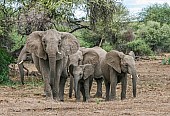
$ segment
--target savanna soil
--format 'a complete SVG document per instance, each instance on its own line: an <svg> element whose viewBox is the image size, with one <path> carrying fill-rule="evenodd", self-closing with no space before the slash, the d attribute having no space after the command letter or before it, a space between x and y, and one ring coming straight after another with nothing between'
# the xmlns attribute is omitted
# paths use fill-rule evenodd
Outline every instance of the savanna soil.
<svg viewBox="0 0 170 116"><path fill-rule="evenodd" d="M0 86L0 116L43 116L41 115L48 116L79 116L91 116L89 115L105 116L131 115L138 116L136 115L143 116L170 116L170 65L162 65L160 60L140 60L136 62L136 65L139 76L137 84L137 97L135 98L132 97L132 86L130 76L128 79L127 96L127 100L120 100L120 92L121 88L120 83L117 87L117 100L113 101L105 102L103 98L92 98L90 102L86 103L82 102L75 102L75 98L69 98L68 95L69 84L67 80L66 86L65 93L65 101L63 102L46 101L43 93L43 85L42 80L37 77L26 77L26 84L23 86L19 85ZM96 83L94 82L91 94L92 97L96 91ZM103 97L105 97L105 88L103 85ZM13 76L14 81L19 81L18 75L14 80ZM30 69L35 68L31 65L28 65Z"/></svg>

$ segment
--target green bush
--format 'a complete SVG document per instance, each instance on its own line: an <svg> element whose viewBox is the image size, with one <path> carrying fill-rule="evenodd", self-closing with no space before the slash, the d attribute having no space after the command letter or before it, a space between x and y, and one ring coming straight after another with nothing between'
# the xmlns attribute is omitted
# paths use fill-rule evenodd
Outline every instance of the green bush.
<svg viewBox="0 0 170 116"><path fill-rule="evenodd" d="M165 59L167 58L163 58L161 62L163 65L166 65L167 60Z"/></svg>
<svg viewBox="0 0 170 116"><path fill-rule="evenodd" d="M128 49L133 51L138 55L151 55L153 53L150 47L148 47L150 46L146 44L144 40L140 39L136 39L132 41L127 43L127 45Z"/></svg>
<svg viewBox="0 0 170 116"><path fill-rule="evenodd" d="M8 76L9 70L8 65L14 60L12 58L4 49L0 48L0 55L1 53L0 58L0 84L4 84L10 82L10 80Z"/></svg>
<svg viewBox="0 0 170 116"><path fill-rule="evenodd" d="M103 42L102 48L108 52L112 50L113 50L114 47L107 42L105 42L104 44Z"/></svg>
<svg viewBox="0 0 170 116"><path fill-rule="evenodd" d="M14 46L13 46L11 51L13 51L19 48L23 45L25 44L26 39L27 38L23 36L23 38L20 34L16 34L18 33L14 31L10 34L10 37L14 43Z"/></svg>

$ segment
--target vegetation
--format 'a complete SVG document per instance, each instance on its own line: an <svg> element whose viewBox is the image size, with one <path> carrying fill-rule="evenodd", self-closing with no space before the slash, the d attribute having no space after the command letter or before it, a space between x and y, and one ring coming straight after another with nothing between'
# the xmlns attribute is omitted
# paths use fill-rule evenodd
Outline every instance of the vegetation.
<svg viewBox="0 0 170 116"><path fill-rule="evenodd" d="M40 31L49 29L54 28L60 31L66 31L74 34L80 41L81 46L86 47L101 46L107 51L115 49L125 52L132 50L138 55L149 55L162 52L170 52L170 21L169 17L170 13L170 6L166 3L162 5L156 4L144 8L137 19L133 20L129 19L128 11L124 5L116 0L62 0L57 1L53 0L48 1L46 0L0 0L0 40L1 38L0 47L0 54L5 54L0 57L1 64L0 66L1 70L3 69L7 69L9 63L12 62L11 57L7 55L11 52L22 46L25 42L27 35L34 31ZM84 15L80 16L76 15L76 12L80 10L84 12ZM7 70L0 75L7 75L8 70ZM1 76L1 80L5 80L6 77Z"/></svg>
<svg viewBox="0 0 170 116"><path fill-rule="evenodd" d="M10 81L9 76L8 78L8 73L9 71L8 66L11 62L13 59L12 58L4 49L0 48L0 55L1 53L0 57L1 61L0 59L0 84L7 83L11 82Z"/></svg>

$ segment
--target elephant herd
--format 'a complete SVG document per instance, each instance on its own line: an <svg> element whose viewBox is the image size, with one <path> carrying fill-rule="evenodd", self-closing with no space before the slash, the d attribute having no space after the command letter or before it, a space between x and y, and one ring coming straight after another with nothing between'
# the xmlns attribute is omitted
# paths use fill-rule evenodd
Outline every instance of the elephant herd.
<svg viewBox="0 0 170 116"><path fill-rule="evenodd" d="M83 97L83 101L89 101L90 97L90 92L94 78L97 83L97 91L94 97L102 97L102 81L104 80L105 85L106 89L106 95L105 100L107 101L116 99L116 87L117 83L121 82L121 98L122 100L126 98L127 78L128 73L132 75L133 97L136 97L136 87L137 75L135 65L134 54L130 53L127 55L121 52L114 50L107 52L100 47L86 48L80 47L79 41L77 40L75 36L69 33L65 32L60 32L53 29L43 31L35 31L30 34L27 38L26 43L21 51L17 61L20 73L21 83L24 84L24 78L23 63L26 59L27 53L31 53L35 66L41 74L43 78L44 84L44 90L47 100L64 101L64 90L66 81L69 76L70 78L70 84L69 97L72 97L72 93L73 87L75 93L76 101L80 101L80 92Z"/></svg>

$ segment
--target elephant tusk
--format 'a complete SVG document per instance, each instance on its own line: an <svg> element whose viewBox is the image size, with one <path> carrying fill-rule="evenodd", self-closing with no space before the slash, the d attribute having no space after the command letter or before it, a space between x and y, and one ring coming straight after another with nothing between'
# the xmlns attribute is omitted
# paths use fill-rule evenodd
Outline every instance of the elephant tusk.
<svg viewBox="0 0 170 116"><path fill-rule="evenodd" d="M132 74L131 76L131 80L133 78ZM139 75L137 75L137 78L139 78Z"/></svg>
<svg viewBox="0 0 170 116"><path fill-rule="evenodd" d="M63 53L59 52L57 53L61 55Z"/></svg>
<svg viewBox="0 0 170 116"><path fill-rule="evenodd" d="M22 64L23 62L23 60L22 60L17 64Z"/></svg>

